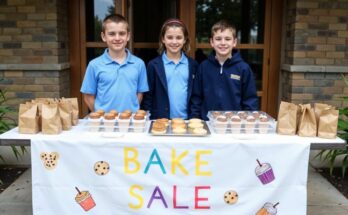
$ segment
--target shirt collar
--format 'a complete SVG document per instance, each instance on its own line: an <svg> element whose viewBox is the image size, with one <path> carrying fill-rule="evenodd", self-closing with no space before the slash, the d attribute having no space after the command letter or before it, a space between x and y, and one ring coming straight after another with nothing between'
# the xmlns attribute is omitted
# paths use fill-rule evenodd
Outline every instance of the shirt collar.
<svg viewBox="0 0 348 215"><path fill-rule="evenodd" d="M104 60L105 64L107 64L114 63L112 62L119 64L113 60L110 56L108 52L108 50L110 49L106 48L103 55ZM127 54L127 56L125 62L122 64L134 63L134 59L132 58L134 58L130 51L127 49L125 49L125 50Z"/></svg>
<svg viewBox="0 0 348 215"><path fill-rule="evenodd" d="M163 52L162 57L163 63L166 65L172 63L174 64L173 60L169 59L165 52ZM181 57L178 63L179 64L187 64L188 60L185 54L182 51Z"/></svg>

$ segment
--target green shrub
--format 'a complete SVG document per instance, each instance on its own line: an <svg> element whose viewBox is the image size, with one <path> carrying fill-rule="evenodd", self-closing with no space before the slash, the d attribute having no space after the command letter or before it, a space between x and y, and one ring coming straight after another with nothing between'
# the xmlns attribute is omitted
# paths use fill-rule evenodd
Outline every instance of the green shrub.
<svg viewBox="0 0 348 215"><path fill-rule="evenodd" d="M9 107L4 105L4 103L8 100L6 97L6 92L5 90L0 88L0 134L1 134L7 131L16 126L16 121L8 115L11 114L15 113L16 112ZM19 147L13 146L11 146L13 153L16 158L17 159L25 153L26 151L24 146ZM0 160L5 163L5 161L2 155L0 153ZM2 183L0 179L0 184Z"/></svg>
<svg viewBox="0 0 348 215"><path fill-rule="evenodd" d="M330 169L330 174L332 175L335 162L338 157L343 157L341 165L342 175L343 178L345 175L348 164L348 107L344 107L340 109L339 109L338 130L338 136L346 141L346 147L345 149L325 150L321 150L314 158L318 157L322 160L328 162ZM348 80L342 73L342 77L347 87L348 87ZM348 102L348 96L343 96L345 97L342 97L344 101Z"/></svg>

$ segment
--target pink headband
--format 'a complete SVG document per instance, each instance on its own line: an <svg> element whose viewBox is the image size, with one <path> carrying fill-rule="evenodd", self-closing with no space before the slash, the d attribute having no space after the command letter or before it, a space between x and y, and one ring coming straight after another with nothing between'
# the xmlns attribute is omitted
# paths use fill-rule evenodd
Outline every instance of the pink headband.
<svg viewBox="0 0 348 215"><path fill-rule="evenodd" d="M178 24L182 26L184 26L184 24L181 20L175 19L170 19L172 20L168 20L165 24L165 25L174 24Z"/></svg>

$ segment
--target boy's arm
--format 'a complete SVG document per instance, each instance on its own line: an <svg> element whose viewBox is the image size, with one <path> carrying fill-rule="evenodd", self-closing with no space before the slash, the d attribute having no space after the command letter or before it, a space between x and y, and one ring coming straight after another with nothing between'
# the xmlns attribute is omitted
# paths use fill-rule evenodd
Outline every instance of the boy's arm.
<svg viewBox="0 0 348 215"><path fill-rule="evenodd" d="M255 81L252 70L251 70L249 66L243 71L244 77L243 84L242 91L243 89L242 96L242 109L245 110L257 110L259 109L257 93Z"/></svg>
<svg viewBox="0 0 348 215"><path fill-rule="evenodd" d="M137 96L139 104L142 102L143 97L143 93L137 93Z"/></svg>
<svg viewBox="0 0 348 215"><path fill-rule="evenodd" d="M89 94L83 94L84 101L87 105L90 111L92 112L96 111L94 109L95 99L95 95Z"/></svg>

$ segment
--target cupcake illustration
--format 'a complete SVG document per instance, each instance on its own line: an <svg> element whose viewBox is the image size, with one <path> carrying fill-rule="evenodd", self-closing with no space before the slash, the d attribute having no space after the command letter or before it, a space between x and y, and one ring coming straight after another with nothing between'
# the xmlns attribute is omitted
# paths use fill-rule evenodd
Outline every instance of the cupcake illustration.
<svg viewBox="0 0 348 215"><path fill-rule="evenodd" d="M258 165L255 170L255 173L258 178L259 178L263 185L267 184L273 181L275 178L272 167L271 166L269 163L263 163L261 164L257 158Z"/></svg>

